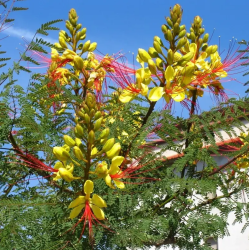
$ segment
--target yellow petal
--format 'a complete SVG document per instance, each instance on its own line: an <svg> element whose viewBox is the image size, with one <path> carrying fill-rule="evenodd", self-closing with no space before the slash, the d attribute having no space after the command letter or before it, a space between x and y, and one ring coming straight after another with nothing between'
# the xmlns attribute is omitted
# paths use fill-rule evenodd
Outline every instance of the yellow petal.
<svg viewBox="0 0 250 250"><path fill-rule="evenodd" d="M107 207L107 205L105 201L99 196L95 194L94 194L92 198L92 203L97 206L101 208L102 207Z"/></svg>
<svg viewBox="0 0 250 250"><path fill-rule="evenodd" d="M124 161L124 157L122 156L117 156L113 158L112 161L110 168L111 167L116 167L120 166L123 161Z"/></svg>
<svg viewBox="0 0 250 250"><path fill-rule="evenodd" d="M54 176L53 180L56 181L62 178L59 173L60 172L57 172L55 178Z"/></svg>
<svg viewBox="0 0 250 250"><path fill-rule="evenodd" d="M76 179L80 179L80 177L74 177L71 172L68 171L68 170L64 168L60 168L59 171L60 176L65 180L65 181L70 182Z"/></svg>
<svg viewBox="0 0 250 250"><path fill-rule="evenodd" d="M173 80L174 76L174 70L172 66L168 66L164 74L165 76L166 81L169 82Z"/></svg>
<svg viewBox="0 0 250 250"><path fill-rule="evenodd" d="M58 169L57 170L60 168L64 168L64 166L62 162L59 161L55 163L54 169Z"/></svg>
<svg viewBox="0 0 250 250"><path fill-rule="evenodd" d="M171 99L171 97L165 93L163 96L166 102L169 103Z"/></svg>
<svg viewBox="0 0 250 250"><path fill-rule="evenodd" d="M104 179L106 183L110 188L114 188L114 186L112 184L112 180L109 174L107 174Z"/></svg>
<svg viewBox="0 0 250 250"><path fill-rule="evenodd" d="M197 47L198 46L194 43L191 43L189 47L190 52L196 53Z"/></svg>
<svg viewBox="0 0 250 250"><path fill-rule="evenodd" d="M105 219L105 215L103 211L103 210L98 207L94 205L90 205L90 207L91 207L93 212L95 216L98 220L104 220Z"/></svg>
<svg viewBox="0 0 250 250"><path fill-rule="evenodd" d="M184 89L183 89L180 87L174 87L173 90L173 94L171 94L171 96L176 102L180 102L185 99L185 93Z"/></svg>
<svg viewBox="0 0 250 250"><path fill-rule="evenodd" d="M73 208L77 206L85 204L85 196L78 196L75 200L71 202L68 208Z"/></svg>
<svg viewBox="0 0 250 250"><path fill-rule="evenodd" d="M70 214L70 218L73 219L77 216L79 215L79 214L85 206L85 204L81 205L80 205L76 207L72 210Z"/></svg>
<svg viewBox="0 0 250 250"><path fill-rule="evenodd" d="M125 184L123 182L116 179L113 179L114 182L119 189L121 189L125 188Z"/></svg>
<svg viewBox="0 0 250 250"><path fill-rule="evenodd" d="M155 102L159 100L162 96L164 94L163 87L154 87L150 92L148 97L150 101Z"/></svg>
<svg viewBox="0 0 250 250"><path fill-rule="evenodd" d="M98 151L96 147L94 147L91 152L91 155L94 155L98 153Z"/></svg>
<svg viewBox="0 0 250 250"><path fill-rule="evenodd" d="M122 94L119 96L119 100L123 103L125 103L129 102L134 99L137 95L138 94L131 93L131 92L127 90L123 90Z"/></svg>
<svg viewBox="0 0 250 250"><path fill-rule="evenodd" d="M148 92L148 86L142 83L141 84L141 89L140 87L141 93L143 96L146 96Z"/></svg>
<svg viewBox="0 0 250 250"><path fill-rule="evenodd" d="M111 164L110 170L109 168L108 174L113 175L119 172L120 170L121 169L117 166L112 165L114 166L112 166Z"/></svg>
<svg viewBox="0 0 250 250"><path fill-rule="evenodd" d="M92 181L91 180L87 180L84 185L84 190L85 194L89 194L93 192L94 185Z"/></svg>

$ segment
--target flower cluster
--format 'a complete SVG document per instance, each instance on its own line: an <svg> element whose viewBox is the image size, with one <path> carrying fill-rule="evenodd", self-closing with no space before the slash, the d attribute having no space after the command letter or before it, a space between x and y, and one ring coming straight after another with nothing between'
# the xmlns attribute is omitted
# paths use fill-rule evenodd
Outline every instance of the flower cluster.
<svg viewBox="0 0 250 250"><path fill-rule="evenodd" d="M168 104L171 100L179 103L185 99L202 97L206 87L216 95L222 93L224 88L221 83L221 79L227 77L228 73L241 57L237 57L237 60L228 58L223 63L217 49L217 45L208 45L209 33L204 34L205 30L202 26L202 19L198 16L195 17L189 34L187 33L185 25L181 25L182 13L181 7L177 4L170 12L171 16L166 18L167 24L162 25L162 31L166 40L169 44L168 48L158 36L154 37L153 47L149 48L148 52L143 49L138 49L137 61L143 66L136 71L134 83L130 82L125 86L120 85L123 89L119 100L124 103L131 101L140 94L146 97L150 102L156 102L163 97ZM150 83L154 84L154 87L150 87Z"/></svg>

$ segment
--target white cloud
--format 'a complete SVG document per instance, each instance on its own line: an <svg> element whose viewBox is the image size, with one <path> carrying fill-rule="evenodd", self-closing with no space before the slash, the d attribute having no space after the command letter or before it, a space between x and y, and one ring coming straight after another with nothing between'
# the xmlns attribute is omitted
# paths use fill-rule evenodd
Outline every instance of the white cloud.
<svg viewBox="0 0 250 250"><path fill-rule="evenodd" d="M14 27L10 27L5 30L4 29L4 33L9 34L7 35L19 38L23 38L22 37L29 41L33 39L35 32L30 31L30 30L19 28ZM58 41L52 38L47 37L45 36L41 36L37 35L36 37L38 38L42 38L46 41L53 44Z"/></svg>

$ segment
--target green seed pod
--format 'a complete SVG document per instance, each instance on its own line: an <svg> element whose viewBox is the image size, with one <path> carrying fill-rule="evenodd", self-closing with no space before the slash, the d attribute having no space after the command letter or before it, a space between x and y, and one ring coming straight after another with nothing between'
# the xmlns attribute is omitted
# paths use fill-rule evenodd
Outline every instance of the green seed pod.
<svg viewBox="0 0 250 250"><path fill-rule="evenodd" d="M73 152L75 156L78 160L83 160L84 158L84 156L81 150L78 146L76 146L73 148Z"/></svg>
<svg viewBox="0 0 250 250"><path fill-rule="evenodd" d="M163 68L163 63L162 59L158 58L156 58L156 65L159 70L162 70Z"/></svg>
<svg viewBox="0 0 250 250"><path fill-rule="evenodd" d="M69 152L68 152L62 147L54 147L53 149L53 153L56 157L58 160L63 161L67 161L70 157Z"/></svg>
<svg viewBox="0 0 250 250"><path fill-rule="evenodd" d="M168 29L166 25L164 23L161 27L162 32L165 34L166 33Z"/></svg>
<svg viewBox="0 0 250 250"><path fill-rule="evenodd" d="M95 139L95 134L93 130L92 129L89 133L88 138L88 142L92 144L94 143Z"/></svg>
<svg viewBox="0 0 250 250"><path fill-rule="evenodd" d="M179 36L177 37L181 38L185 36L186 32L186 30L182 30L179 34Z"/></svg>
<svg viewBox="0 0 250 250"><path fill-rule="evenodd" d="M109 135L110 131L109 128L105 128L107 129L104 129L101 133L99 137L99 139L106 139Z"/></svg>
<svg viewBox="0 0 250 250"><path fill-rule="evenodd" d="M92 43L91 43L88 49L89 52L91 52L95 50L97 46L97 44L98 43L94 42Z"/></svg>
<svg viewBox="0 0 250 250"><path fill-rule="evenodd" d="M73 60L74 62L74 66L77 70L82 71L84 64L83 60L80 56L76 55L76 57L75 55Z"/></svg>
<svg viewBox="0 0 250 250"><path fill-rule="evenodd" d="M106 152L110 150L113 146L115 142L115 140L116 139L112 138L108 140L107 140L102 149L105 153Z"/></svg>
<svg viewBox="0 0 250 250"><path fill-rule="evenodd" d="M100 118L95 122L94 127L94 131L96 131L100 129L103 119L102 117Z"/></svg>
<svg viewBox="0 0 250 250"><path fill-rule="evenodd" d="M173 64L174 56L174 54L172 50L170 49L168 50L167 61L169 65L172 65Z"/></svg>
<svg viewBox="0 0 250 250"><path fill-rule="evenodd" d="M157 68L153 60L151 59L149 59L148 62L148 66L151 73L155 75L157 74Z"/></svg>
<svg viewBox="0 0 250 250"><path fill-rule="evenodd" d="M88 41L85 42L82 49L82 53L83 53L87 52L89 48L91 43L89 39Z"/></svg>
<svg viewBox="0 0 250 250"><path fill-rule="evenodd" d="M150 47L148 51L149 55L153 58L155 58L159 57L159 56L156 50L154 49L156 48Z"/></svg>
<svg viewBox="0 0 250 250"><path fill-rule="evenodd" d="M74 130L75 134L81 136L79 137L83 137L84 133L84 131L83 127L79 124L77 124Z"/></svg>
<svg viewBox="0 0 250 250"><path fill-rule="evenodd" d="M207 32L203 37L203 42L206 43L207 42L209 38L209 34Z"/></svg>
<svg viewBox="0 0 250 250"><path fill-rule="evenodd" d="M101 111L97 111L94 116L94 120L96 120L100 118L102 116Z"/></svg>
<svg viewBox="0 0 250 250"><path fill-rule="evenodd" d="M187 38L185 37L184 37L180 39L177 44L176 48L177 50L184 46L187 42Z"/></svg>
<svg viewBox="0 0 250 250"><path fill-rule="evenodd" d="M70 147L71 147L75 146L75 142L74 139L73 139L69 136L68 135L64 135L63 138L65 143Z"/></svg>
<svg viewBox="0 0 250 250"><path fill-rule="evenodd" d="M148 52L143 49L139 48L138 50L138 54L140 58L143 62L147 62L149 58L150 59L151 59L150 54L149 56Z"/></svg>
<svg viewBox="0 0 250 250"><path fill-rule="evenodd" d="M110 159L114 158L115 156L119 155L121 148L121 147L120 143L115 143L113 147L108 151L106 153L107 157Z"/></svg>

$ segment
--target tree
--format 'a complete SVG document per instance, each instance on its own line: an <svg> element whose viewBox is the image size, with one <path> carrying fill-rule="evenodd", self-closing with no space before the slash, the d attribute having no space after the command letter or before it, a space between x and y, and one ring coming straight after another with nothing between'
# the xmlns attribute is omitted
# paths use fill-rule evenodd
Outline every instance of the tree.
<svg viewBox="0 0 250 250"><path fill-rule="evenodd" d="M23 58L37 64L31 56L34 52L49 65L46 75L34 74L27 90L15 84L6 86L1 94L1 163L1 187L3 191L1 198L1 222L0 247L6 249L122 249L173 244L183 249L211 249L206 242L208 237L221 237L226 234L228 214L233 211L238 222L248 214L247 203L236 202L243 192L248 192L248 144L248 135L242 134L240 138L232 140L224 146L231 150L221 151L215 140L215 135L221 136L221 127L232 138L234 134L233 125L242 130L241 118L248 119L248 99L227 99L221 81L231 70L241 66L243 54L221 60L216 45L208 45L209 36L202 27L202 18L196 16L188 34L185 25L181 25L182 8L177 4L171 10L162 29L166 42L155 35L153 45L147 51L139 48L137 59L141 68L134 70L117 58L109 56L101 56L94 52L97 46L97 42L83 41L86 37L86 28L82 28L75 10L71 8L66 25L67 31L59 31L59 42L53 45L37 39L28 46L27 53ZM221 101L219 105L208 112L198 113L198 100L202 100L205 88ZM189 118L174 117L170 112L173 102L180 102L189 112ZM226 164L218 166L210 153L230 157ZM57 28L51 26L60 20L55 20L41 26L39 32L46 35L48 30ZM178 159L169 159L163 156L167 150L173 150L179 154ZM51 47L51 58L46 57L42 44ZM155 108L160 99L165 101L165 107L158 112ZM218 187L223 194L209 199L209 194L215 193ZM38 180L35 186L29 185L29 180L34 178ZM203 169L197 170L196 162L203 162ZM215 207L219 210L218 215L211 212ZM175 139L182 143L176 144Z"/></svg>

